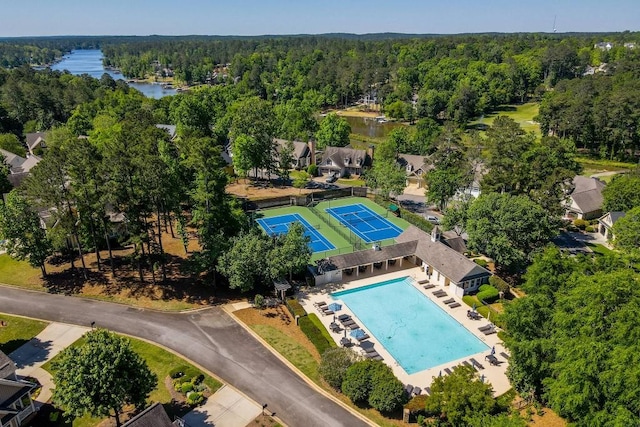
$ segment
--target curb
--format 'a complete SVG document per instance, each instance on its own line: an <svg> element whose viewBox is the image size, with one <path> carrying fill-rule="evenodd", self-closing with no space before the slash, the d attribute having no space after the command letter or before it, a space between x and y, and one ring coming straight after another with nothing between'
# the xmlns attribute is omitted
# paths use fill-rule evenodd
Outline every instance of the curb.
<svg viewBox="0 0 640 427"><path fill-rule="evenodd" d="M378 426L366 417L332 395L311 380L295 366L273 348L263 339L250 328L236 317L230 309L230 304L226 304L221 307L233 320L249 333L265 347L269 351L302 379L306 383L316 391L340 406L364 422L371 426Z"/></svg>

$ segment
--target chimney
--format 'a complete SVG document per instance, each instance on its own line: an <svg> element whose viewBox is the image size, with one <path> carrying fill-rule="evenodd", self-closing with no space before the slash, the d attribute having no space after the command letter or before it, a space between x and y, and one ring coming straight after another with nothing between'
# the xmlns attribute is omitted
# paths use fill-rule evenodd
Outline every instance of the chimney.
<svg viewBox="0 0 640 427"><path fill-rule="evenodd" d="M316 164L316 144L315 140L312 138L308 140L308 145L310 152L310 164Z"/></svg>
<svg viewBox="0 0 640 427"><path fill-rule="evenodd" d="M436 242L440 241L441 238L441 234L440 230L438 226L434 226L434 227L431 233L431 240L432 242Z"/></svg>
<svg viewBox="0 0 640 427"><path fill-rule="evenodd" d="M373 161L374 155L374 145L369 145L369 146L366 151L367 155L369 156L371 161Z"/></svg>

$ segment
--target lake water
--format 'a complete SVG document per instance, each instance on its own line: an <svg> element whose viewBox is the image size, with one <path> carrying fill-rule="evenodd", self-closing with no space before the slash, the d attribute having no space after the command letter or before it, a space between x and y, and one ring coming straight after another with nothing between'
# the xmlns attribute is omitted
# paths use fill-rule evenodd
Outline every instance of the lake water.
<svg viewBox="0 0 640 427"><path fill-rule="evenodd" d="M112 70L105 69L102 62L103 55L101 50L93 49L87 50L74 50L69 54L64 56L63 59L50 67L51 69L60 71L67 70L72 74L76 75L87 74L95 78L100 79L105 72L115 79L125 80L123 75ZM165 96L176 95L176 89L163 89L161 84L143 83L128 83L130 87L137 89L147 97L159 99Z"/></svg>
<svg viewBox="0 0 640 427"><path fill-rule="evenodd" d="M375 120L375 118L343 116L351 127L352 133L362 135L373 138L385 138L390 133L392 129L403 126L403 124L392 122L388 122L380 123Z"/></svg>

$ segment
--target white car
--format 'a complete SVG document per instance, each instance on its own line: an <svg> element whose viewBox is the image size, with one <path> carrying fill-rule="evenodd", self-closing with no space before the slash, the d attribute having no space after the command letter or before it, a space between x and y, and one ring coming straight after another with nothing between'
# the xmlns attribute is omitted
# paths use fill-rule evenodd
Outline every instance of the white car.
<svg viewBox="0 0 640 427"><path fill-rule="evenodd" d="M425 216L426 220L436 225L438 225L440 224L440 220L437 217L430 215Z"/></svg>

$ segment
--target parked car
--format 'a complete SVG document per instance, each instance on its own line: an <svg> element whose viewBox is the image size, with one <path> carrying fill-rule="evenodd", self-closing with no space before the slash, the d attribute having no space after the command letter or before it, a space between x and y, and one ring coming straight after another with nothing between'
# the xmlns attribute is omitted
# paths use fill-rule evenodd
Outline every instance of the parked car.
<svg viewBox="0 0 640 427"><path fill-rule="evenodd" d="M332 174L328 176L326 180L327 183L332 183L338 180L337 176L334 174Z"/></svg>
<svg viewBox="0 0 640 427"><path fill-rule="evenodd" d="M436 217L431 215L427 215L426 217L427 221L431 222L432 224L439 225L440 223L439 219Z"/></svg>

